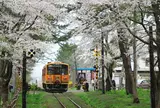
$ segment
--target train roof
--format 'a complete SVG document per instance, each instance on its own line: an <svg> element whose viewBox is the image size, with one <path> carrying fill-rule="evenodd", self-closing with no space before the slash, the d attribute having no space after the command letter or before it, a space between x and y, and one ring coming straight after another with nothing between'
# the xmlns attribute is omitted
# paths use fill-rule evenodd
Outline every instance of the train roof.
<svg viewBox="0 0 160 108"><path fill-rule="evenodd" d="M45 67L49 64L62 64L67 65L69 64L58 61L51 61L53 62L49 62L43 67Z"/></svg>

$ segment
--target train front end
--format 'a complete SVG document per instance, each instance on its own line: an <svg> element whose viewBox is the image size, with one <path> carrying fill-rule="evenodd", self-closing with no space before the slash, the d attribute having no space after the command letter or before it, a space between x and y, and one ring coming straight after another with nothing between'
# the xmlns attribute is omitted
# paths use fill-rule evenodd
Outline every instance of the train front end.
<svg viewBox="0 0 160 108"><path fill-rule="evenodd" d="M48 63L46 66L45 75L43 75L43 87L46 91L51 92L66 92L68 90L69 76L69 65L64 63Z"/></svg>

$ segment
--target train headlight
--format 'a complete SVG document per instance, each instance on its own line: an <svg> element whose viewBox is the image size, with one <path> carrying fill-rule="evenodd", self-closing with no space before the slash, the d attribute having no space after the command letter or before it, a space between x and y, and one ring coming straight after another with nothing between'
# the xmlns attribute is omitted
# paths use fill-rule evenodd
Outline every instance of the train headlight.
<svg viewBox="0 0 160 108"><path fill-rule="evenodd" d="M49 78L48 76L48 80L51 80L50 76Z"/></svg>
<svg viewBox="0 0 160 108"><path fill-rule="evenodd" d="M67 77L64 77L63 80L67 80Z"/></svg>

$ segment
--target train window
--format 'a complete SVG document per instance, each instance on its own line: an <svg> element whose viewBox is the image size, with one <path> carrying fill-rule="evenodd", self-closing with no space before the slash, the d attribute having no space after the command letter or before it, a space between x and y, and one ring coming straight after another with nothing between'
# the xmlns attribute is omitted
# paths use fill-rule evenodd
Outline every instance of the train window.
<svg viewBox="0 0 160 108"><path fill-rule="evenodd" d="M63 75L68 74L68 66L66 65L52 64L50 65L48 65L48 73L49 75L56 74L65 74Z"/></svg>
<svg viewBox="0 0 160 108"><path fill-rule="evenodd" d="M64 75L68 74L68 66L66 65L62 65L61 71L63 75L64 73Z"/></svg>

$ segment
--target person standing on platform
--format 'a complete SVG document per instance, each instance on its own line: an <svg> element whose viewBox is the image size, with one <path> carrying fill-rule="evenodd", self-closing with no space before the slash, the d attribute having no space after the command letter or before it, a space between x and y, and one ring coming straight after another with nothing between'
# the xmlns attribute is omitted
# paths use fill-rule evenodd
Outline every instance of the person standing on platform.
<svg viewBox="0 0 160 108"><path fill-rule="evenodd" d="M82 86L83 90L86 91L86 86L85 88L86 82L86 80L84 80Z"/></svg>
<svg viewBox="0 0 160 108"><path fill-rule="evenodd" d="M87 92L89 91L89 84L86 79L85 87Z"/></svg>
<svg viewBox="0 0 160 108"><path fill-rule="evenodd" d="M94 89L95 91L95 86L94 77L91 81L92 86Z"/></svg>
<svg viewBox="0 0 160 108"><path fill-rule="evenodd" d="M84 91L85 92L89 91L89 84L86 79L85 79L83 83L83 87Z"/></svg>
<svg viewBox="0 0 160 108"><path fill-rule="evenodd" d="M96 79L94 80L95 88L96 89L98 89L98 80Z"/></svg>

